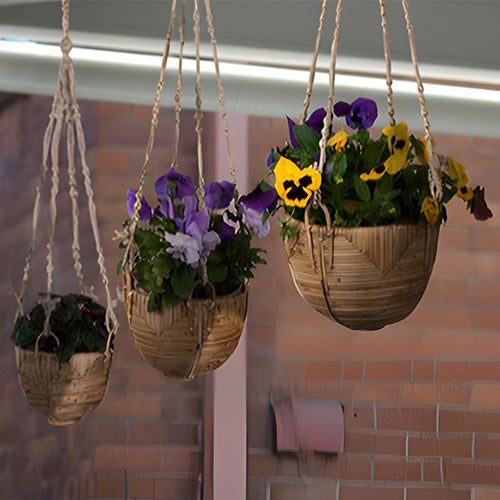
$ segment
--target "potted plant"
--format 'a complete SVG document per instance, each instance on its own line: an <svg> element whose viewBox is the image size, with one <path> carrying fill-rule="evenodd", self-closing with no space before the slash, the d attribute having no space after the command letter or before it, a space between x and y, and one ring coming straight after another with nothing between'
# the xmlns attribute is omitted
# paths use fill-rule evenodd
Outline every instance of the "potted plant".
<svg viewBox="0 0 500 500"><path fill-rule="evenodd" d="M99 404L105 393L111 359L112 337L108 333L105 320L106 309L89 297L70 293L64 296L52 294L41 294L38 302L28 314L18 314L11 337L16 346L16 359L20 380L28 402L36 410L47 417L50 423L56 425L64 425L77 422Z"/></svg>
<svg viewBox="0 0 500 500"><path fill-rule="evenodd" d="M247 301L247 283L256 265L266 263L261 256L262 250L251 246L252 235L264 236L269 230L270 224L267 218L277 202L275 190L262 191L259 186L248 195L240 197L232 183L225 181L208 183L203 186L203 193L197 192L191 179L172 168L154 183L159 204L153 210L144 198L137 200L137 191L132 189L128 191L128 209L130 218L125 221L120 246L128 250L116 270L125 275L125 301L132 334L137 346L147 361L168 376L189 379L220 366L236 348L246 315ZM131 230L135 207L138 202L139 220L138 226Z"/></svg>
<svg viewBox="0 0 500 500"><path fill-rule="evenodd" d="M275 187L280 200L276 208L283 207L288 216L281 224L281 233L285 240L289 262L299 293L318 311L352 329L375 330L400 320L410 314L422 296L431 273L435 256L440 223L446 221L446 203L455 196L461 197L477 220L485 220L492 215L484 200L484 188L471 189L465 168L452 158L437 156L439 171L434 177L431 169L427 141L409 134L407 124L403 122L386 127L378 138L372 138L368 130L375 122L378 112L374 101L361 97L350 104L342 101L335 104L333 111L336 116L345 117L346 125L354 131L348 133L344 129L334 132L332 126L327 126L323 148L321 142L326 112L323 108L316 110L303 124L296 124L288 117L290 141L284 148L271 151L266 163L275 176Z"/></svg>

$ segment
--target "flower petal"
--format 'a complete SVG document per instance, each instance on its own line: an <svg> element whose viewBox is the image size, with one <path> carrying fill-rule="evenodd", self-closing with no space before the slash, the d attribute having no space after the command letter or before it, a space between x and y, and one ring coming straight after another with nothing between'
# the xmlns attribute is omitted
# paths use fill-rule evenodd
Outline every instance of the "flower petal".
<svg viewBox="0 0 500 500"><path fill-rule="evenodd" d="M351 105L344 101L338 101L334 106L334 114L338 117L345 116L349 113L351 109Z"/></svg>
<svg viewBox="0 0 500 500"><path fill-rule="evenodd" d="M159 199L161 199L167 196L174 196L181 199L185 196L190 196L195 194L195 189L191 179L189 176L185 176L175 171L174 168L170 168L166 174L157 179L155 183L155 189Z"/></svg>
<svg viewBox="0 0 500 500"><path fill-rule="evenodd" d="M222 209L227 207L230 203L233 197L234 191L234 184L228 181L224 180L223 181L208 183L203 186L205 196L204 197L205 204L208 208L215 209Z"/></svg>
<svg viewBox="0 0 500 500"><path fill-rule="evenodd" d="M474 190L471 205L471 212L474 216L476 220L484 221L492 217L493 215L491 211L487 205L484 196L484 188L477 186Z"/></svg>
<svg viewBox="0 0 500 500"><path fill-rule="evenodd" d="M297 148L299 145L295 137L293 130L296 124L289 116L286 116L288 124L290 140L290 143L293 148Z"/></svg>
<svg viewBox="0 0 500 500"><path fill-rule="evenodd" d="M132 218L134 217L135 211L136 196L137 190L133 189L129 189L127 192L127 205L129 217ZM152 215L152 210L147 202L144 197L141 197L141 201L139 211L139 220L147 220L151 219Z"/></svg>
<svg viewBox="0 0 500 500"><path fill-rule="evenodd" d="M276 206L278 196L276 190L269 185L269 190L263 191L260 183L253 191L246 195L240 197L240 204L249 209L254 210L262 214L266 210L273 211Z"/></svg>
<svg viewBox="0 0 500 500"><path fill-rule="evenodd" d="M318 108L312 113L306 121L305 119L305 124L306 124L318 133L320 134L322 130L324 123L324 119L327 113L325 108Z"/></svg>

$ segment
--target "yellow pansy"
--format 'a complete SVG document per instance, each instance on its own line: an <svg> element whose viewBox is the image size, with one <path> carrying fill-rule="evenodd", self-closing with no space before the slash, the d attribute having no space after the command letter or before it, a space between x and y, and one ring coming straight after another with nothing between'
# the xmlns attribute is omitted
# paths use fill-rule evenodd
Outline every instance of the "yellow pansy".
<svg viewBox="0 0 500 500"><path fill-rule="evenodd" d="M396 174L399 171L407 167L408 165L407 150L400 151L396 150L386 161L384 164L387 172L392 175Z"/></svg>
<svg viewBox="0 0 500 500"><path fill-rule="evenodd" d="M429 157L428 144L425 137L421 137L419 140L421 144L423 150L423 154L418 154L417 156L419 160L422 165L430 163L429 162ZM435 143L434 138L431 137L431 142L432 146L435 146Z"/></svg>
<svg viewBox="0 0 500 500"><path fill-rule="evenodd" d="M423 213L426 219L429 224L435 224L439 220L440 212L438 202L432 197L428 196L423 199L421 209L421 213Z"/></svg>
<svg viewBox="0 0 500 500"><path fill-rule="evenodd" d="M452 158L450 156L448 159L448 171L449 175L452 180L456 181L457 191L457 196L466 201L473 197L473 193L472 189L468 185L469 179L464 166Z"/></svg>
<svg viewBox="0 0 500 500"><path fill-rule="evenodd" d="M396 152L403 152L407 153L410 145L408 133L408 126L406 122L402 122L394 126L385 127L382 133L388 137L388 145L390 153L392 154Z"/></svg>
<svg viewBox="0 0 500 500"><path fill-rule="evenodd" d="M276 182L275 186L278 194L285 202L286 205L290 206L305 207L313 192L320 188L321 182L321 175L318 171L311 167L300 169L293 161L281 156L276 165L274 171Z"/></svg>
<svg viewBox="0 0 500 500"><path fill-rule="evenodd" d="M327 141L327 146L332 147L334 147L337 152L344 152L349 136L345 131L341 130L338 132Z"/></svg>
<svg viewBox="0 0 500 500"><path fill-rule="evenodd" d="M360 174L360 176L361 180L365 181L365 182L369 180L379 180L385 173L387 169L386 168L385 164L373 168L368 174L364 173Z"/></svg>

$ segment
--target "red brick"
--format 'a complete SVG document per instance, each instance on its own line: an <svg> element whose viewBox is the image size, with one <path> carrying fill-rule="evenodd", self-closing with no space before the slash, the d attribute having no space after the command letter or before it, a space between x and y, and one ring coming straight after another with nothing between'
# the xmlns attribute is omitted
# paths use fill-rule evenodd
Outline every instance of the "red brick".
<svg viewBox="0 0 500 500"><path fill-rule="evenodd" d="M163 460L162 470L170 472L188 472L201 471L203 457L200 451L181 450L173 448L162 448L162 462Z"/></svg>
<svg viewBox="0 0 500 500"><path fill-rule="evenodd" d="M199 435L201 431L200 426L193 424L178 424L168 423L164 421L150 423L138 422L131 423L130 432L130 444L161 444L163 445L170 444L199 445Z"/></svg>
<svg viewBox="0 0 500 500"><path fill-rule="evenodd" d="M129 119L131 112L131 108L134 109L138 106L132 106L126 104L109 102L97 101L95 108L97 117L102 118L107 117L111 117L114 119Z"/></svg>
<svg viewBox="0 0 500 500"><path fill-rule="evenodd" d="M500 477L500 465L469 463L452 463L450 458L444 461L445 480L452 483L485 484L497 484Z"/></svg>
<svg viewBox="0 0 500 500"><path fill-rule="evenodd" d="M148 447L133 447L101 446L96 449L94 463L96 469L120 469L152 471L160 471L162 466L162 451L160 448Z"/></svg>
<svg viewBox="0 0 500 500"><path fill-rule="evenodd" d="M133 498L154 498L155 494L155 479L153 478L137 477L129 477L128 484L129 485L128 494Z"/></svg>
<svg viewBox="0 0 500 500"><path fill-rule="evenodd" d="M377 459L375 465L375 479L379 481L421 481L421 468L420 463L407 462L404 458L402 458L397 461L393 461Z"/></svg>
<svg viewBox="0 0 500 500"><path fill-rule="evenodd" d="M271 482L271 498L274 500L301 500L307 498L312 498L320 500L335 497L336 489L336 484L302 484L298 481L297 483L287 483Z"/></svg>
<svg viewBox="0 0 500 500"><path fill-rule="evenodd" d="M446 487L441 488L437 488L433 489L421 488L417 489L409 488L407 491L407 500L470 500L470 490L449 489Z"/></svg>
<svg viewBox="0 0 500 500"><path fill-rule="evenodd" d="M160 499L165 498L191 499L197 498L197 493L199 486L197 478L185 479L161 478L155 478L155 494L154 498Z"/></svg>
<svg viewBox="0 0 500 500"><path fill-rule="evenodd" d="M500 284L496 281L492 282L486 281L475 281L472 286L472 299L473 303L485 306L488 305L500 305Z"/></svg>
<svg viewBox="0 0 500 500"><path fill-rule="evenodd" d="M95 428L94 435L96 443L101 444L110 444L125 445L127 440L127 425L118 421L112 421L96 420L94 427Z"/></svg>
<svg viewBox="0 0 500 500"><path fill-rule="evenodd" d="M468 249L472 248L473 236L473 228L464 227L463 225L455 224L448 224L440 230L438 252L447 249ZM463 283L461 284L466 285L466 277L457 278L457 281Z"/></svg>
<svg viewBox="0 0 500 500"><path fill-rule="evenodd" d="M488 489L481 487L475 487L474 490L474 500L500 500L500 489L496 488L497 489Z"/></svg>
<svg viewBox="0 0 500 500"><path fill-rule="evenodd" d="M443 275L439 274L434 276L430 281L425 293L422 303L424 306L428 303L435 306L436 304L450 306L467 303L470 298L470 280L467 275L459 276L460 277Z"/></svg>
<svg viewBox="0 0 500 500"><path fill-rule="evenodd" d="M102 172L107 172L111 171L115 174L121 171L127 171L129 167L128 149L124 147L98 147L93 150L95 168L97 168ZM111 186L109 183L107 187Z"/></svg>
<svg viewBox="0 0 500 500"><path fill-rule="evenodd" d="M470 434L469 436L457 438L441 437L437 438L414 437L413 436L409 438L408 450L409 455L415 456L432 457L471 457L472 451L472 437Z"/></svg>
<svg viewBox="0 0 500 500"><path fill-rule="evenodd" d="M474 248L479 251L497 251L500 247L500 230L497 228L493 228L485 226L480 225L474 228Z"/></svg>
<svg viewBox="0 0 500 500"><path fill-rule="evenodd" d="M377 408L377 426L381 429L401 430L416 431L429 431L434 432L436 429L436 409L401 407L397 408Z"/></svg>
<svg viewBox="0 0 500 500"><path fill-rule="evenodd" d="M491 459L500 460L500 440L492 437L488 435L484 436L476 436L475 445L475 457L478 458Z"/></svg>
<svg viewBox="0 0 500 500"><path fill-rule="evenodd" d="M500 408L500 386L487 386L473 385L470 404L472 406L492 407Z"/></svg>
<svg viewBox="0 0 500 500"><path fill-rule="evenodd" d="M413 366L413 381L430 381L434 380L434 361L414 361Z"/></svg>
<svg viewBox="0 0 500 500"><path fill-rule="evenodd" d="M424 462L421 464L423 468L423 474L422 481L425 482L435 481L436 482L442 482L441 471L441 464L439 460L437 460L433 462Z"/></svg>
<svg viewBox="0 0 500 500"><path fill-rule="evenodd" d="M474 325L478 328L489 330L498 330L500 323L500 309L491 307L474 307Z"/></svg>
<svg viewBox="0 0 500 500"><path fill-rule="evenodd" d="M343 380L362 380L363 374L363 363L356 361L343 361Z"/></svg>
<svg viewBox="0 0 500 500"><path fill-rule="evenodd" d="M341 361L312 361L306 363L305 370L306 380L311 381L316 381L339 380L341 377Z"/></svg>
<svg viewBox="0 0 500 500"><path fill-rule="evenodd" d="M464 432L495 433L500 433L500 412L467 411L449 410L441 409L439 421L440 432Z"/></svg>
<svg viewBox="0 0 500 500"><path fill-rule="evenodd" d="M458 381L495 380L500 380L500 371L498 362L488 361L438 361L436 376L437 380Z"/></svg>
<svg viewBox="0 0 500 500"><path fill-rule="evenodd" d="M372 463L370 455L365 455L361 458L360 455L352 455L348 453L339 454L339 470L330 475L330 477L338 478L339 476L343 479L362 479L367 480L371 479Z"/></svg>
<svg viewBox="0 0 500 500"><path fill-rule="evenodd" d="M401 380L410 380L411 376L411 361L397 361L377 362L366 362L366 380L394 380L392 381Z"/></svg>
<svg viewBox="0 0 500 500"><path fill-rule="evenodd" d="M407 402L443 403L452 404L467 404L468 400L468 387L464 386L450 385L406 385L402 387L401 400Z"/></svg>
<svg viewBox="0 0 500 500"><path fill-rule="evenodd" d="M371 434L365 433L345 432L344 451L352 453L372 453L386 455L404 455L405 451L405 438L402 436L396 436L381 434Z"/></svg>
<svg viewBox="0 0 500 500"><path fill-rule="evenodd" d="M399 390L397 385L375 385L362 384L354 386L352 401L397 401L399 398Z"/></svg>
<svg viewBox="0 0 500 500"><path fill-rule="evenodd" d="M96 491L95 489L96 498L123 498L125 487L125 483L123 473L119 475L114 474L112 475L104 474L100 473L97 478L96 483Z"/></svg>
<svg viewBox="0 0 500 500"><path fill-rule="evenodd" d="M151 394L135 392L131 392L125 395L112 394L108 393L101 404L96 411L102 414L114 415L141 416L146 416L159 417L161 413L160 404L161 394Z"/></svg>
<svg viewBox="0 0 500 500"><path fill-rule="evenodd" d="M344 415L344 424L346 429L359 428L373 428L374 421L373 408L359 407L354 406L350 408L346 407Z"/></svg>
<svg viewBox="0 0 500 500"><path fill-rule="evenodd" d="M391 488L374 486L350 486L341 484L340 489L340 498L343 500L358 500L362 499L379 500L402 500L404 492L402 488L398 487Z"/></svg>
<svg viewBox="0 0 500 500"><path fill-rule="evenodd" d="M472 326L472 315L471 310L467 307L448 307L444 306L438 307L428 307L422 304L422 306L416 309L405 321L407 325L418 325L422 326L427 325L453 327L463 328Z"/></svg>

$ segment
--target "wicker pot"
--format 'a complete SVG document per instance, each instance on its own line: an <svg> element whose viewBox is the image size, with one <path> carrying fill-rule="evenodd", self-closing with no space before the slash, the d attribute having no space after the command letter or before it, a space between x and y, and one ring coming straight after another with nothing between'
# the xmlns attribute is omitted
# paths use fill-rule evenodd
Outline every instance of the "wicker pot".
<svg viewBox="0 0 500 500"><path fill-rule="evenodd" d="M148 295L137 291L125 285L125 301L131 332L136 345L144 358L150 365L169 377L191 380L205 372L214 370L223 364L237 347L242 332L247 310L247 288L235 295L218 297L214 301L210 299L191 299L176 306L167 308L163 307L150 312L147 309Z"/></svg>
<svg viewBox="0 0 500 500"><path fill-rule="evenodd" d="M16 346L16 361L21 385L29 404L37 411L48 418L49 423L56 425L66 425L76 423L91 411L98 406L105 394L111 360L111 354L96 353L75 353L67 363L60 363L55 353L29 351Z"/></svg>
<svg viewBox="0 0 500 500"><path fill-rule="evenodd" d="M422 297L431 274L436 253L440 224L395 225L353 228L333 227L329 232L325 226L306 226L303 222L297 221L298 229L297 235L285 241L289 263L296 287L304 299L317 311L351 329L358 330L377 330L387 325L402 320L412 312Z"/></svg>

